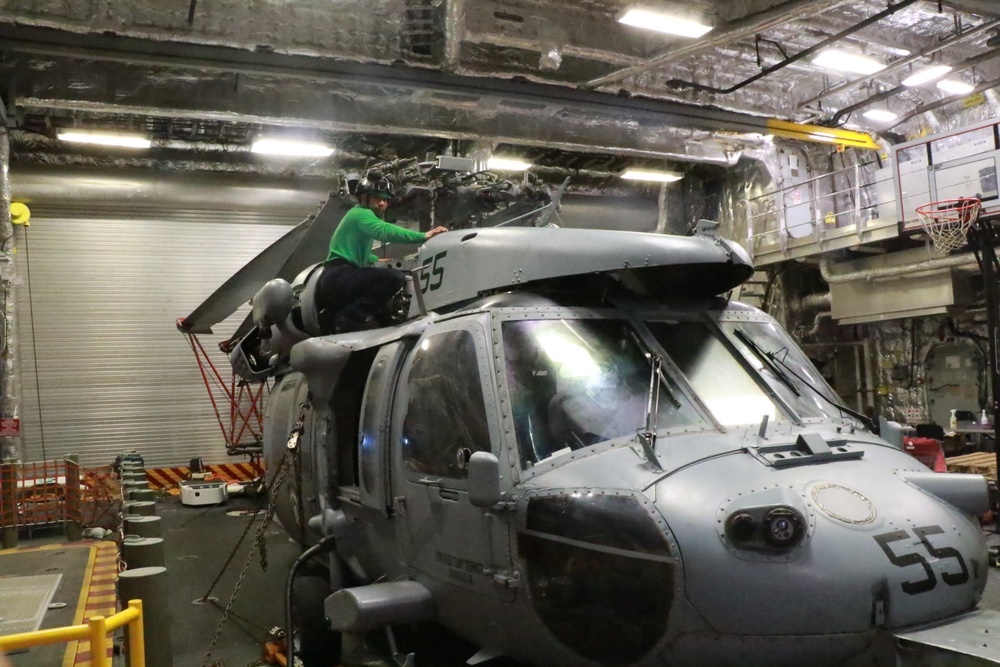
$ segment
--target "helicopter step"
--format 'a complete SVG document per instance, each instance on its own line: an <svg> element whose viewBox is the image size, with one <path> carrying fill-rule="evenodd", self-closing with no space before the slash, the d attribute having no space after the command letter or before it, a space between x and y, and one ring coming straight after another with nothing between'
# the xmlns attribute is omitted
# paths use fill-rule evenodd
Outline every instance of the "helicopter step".
<svg viewBox="0 0 1000 667"><path fill-rule="evenodd" d="M342 633L343 643L341 665L370 665L376 657L366 639L367 631L384 628L386 632L392 661L399 667L414 667L414 655L399 653L391 627L396 624L429 621L434 618L436 610L432 595L426 587L415 581L399 581L372 584L342 589L327 597L324 604L324 611L332 629ZM383 661L378 664L393 664L388 661Z"/></svg>
<svg viewBox="0 0 1000 667"><path fill-rule="evenodd" d="M1000 612L980 608L954 620L932 624L919 629L896 633L896 667L915 667L923 665L946 665L985 666L1000 665L1000 638L996 631L1000 624Z"/></svg>
<svg viewBox="0 0 1000 667"><path fill-rule="evenodd" d="M395 582L372 584L342 589L328 597L325 602L325 612L333 630L340 631L364 631L388 625L432 620L436 612L432 596L426 587L414 581L399 581Z"/></svg>

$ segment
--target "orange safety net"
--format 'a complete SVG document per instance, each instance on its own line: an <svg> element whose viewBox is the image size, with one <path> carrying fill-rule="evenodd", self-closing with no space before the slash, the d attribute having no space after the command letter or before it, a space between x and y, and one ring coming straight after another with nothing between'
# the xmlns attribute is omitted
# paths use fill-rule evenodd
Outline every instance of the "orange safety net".
<svg viewBox="0 0 1000 667"><path fill-rule="evenodd" d="M109 468L86 469L67 459L37 462L0 464L0 527L37 526L74 521L86 526L104 523L109 519L113 521L120 506L120 489Z"/></svg>
<svg viewBox="0 0 1000 667"><path fill-rule="evenodd" d="M120 483L114 473L111 465L98 468L82 468L80 474L80 485L81 491L80 514L77 520L84 526L98 526L106 528L112 528L118 525L122 501L122 492Z"/></svg>

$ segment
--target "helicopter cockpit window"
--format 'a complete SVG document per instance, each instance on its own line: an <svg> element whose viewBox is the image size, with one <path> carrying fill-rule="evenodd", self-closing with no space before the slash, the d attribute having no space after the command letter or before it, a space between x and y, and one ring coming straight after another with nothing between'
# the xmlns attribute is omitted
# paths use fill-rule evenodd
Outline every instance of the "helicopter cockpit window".
<svg viewBox="0 0 1000 667"><path fill-rule="evenodd" d="M778 407L726 346L715 336L704 322L696 321L676 322L647 322L648 326L665 351L684 374L695 392L722 425L731 426L759 423L765 415L772 421L779 415Z"/></svg>
<svg viewBox="0 0 1000 667"><path fill-rule="evenodd" d="M651 374L651 366L626 323L619 320L546 320L507 321L502 324L507 386L522 466L529 466L567 448L576 449L610 439L633 435L645 426ZM656 428L707 425L676 385L671 384L661 390Z"/></svg>
<svg viewBox="0 0 1000 667"><path fill-rule="evenodd" d="M833 418L845 416L833 405L841 402L833 390L801 350L779 326L769 322L720 322L721 328L728 334L750 364L763 376L778 395L803 418Z"/></svg>
<svg viewBox="0 0 1000 667"><path fill-rule="evenodd" d="M467 478L466 463L473 452L491 450L489 431L474 340L471 332L458 330L426 336L415 351L407 378L407 407L402 426L402 449L404 461L408 469L424 475L454 478Z"/></svg>

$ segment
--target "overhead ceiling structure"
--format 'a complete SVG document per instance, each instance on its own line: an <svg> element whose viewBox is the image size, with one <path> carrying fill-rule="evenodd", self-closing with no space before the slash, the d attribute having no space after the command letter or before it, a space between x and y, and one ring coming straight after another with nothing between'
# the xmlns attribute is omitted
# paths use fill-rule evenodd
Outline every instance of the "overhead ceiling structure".
<svg viewBox="0 0 1000 667"><path fill-rule="evenodd" d="M339 165L453 150L496 149L545 156L552 168L618 169L624 158L635 164L707 163L729 165L775 136L874 148L868 134L916 132L931 114L993 103L992 89L1000 84L1000 3L990 0L698 0L655 0L643 6L680 12L712 29L698 38L671 36L616 21L633 4L624 0L372 0L265 0L258 2L163 2L159 0L69 0L57 3L9 0L0 14L0 86L15 160L71 162L83 150L58 143L57 132L70 128L138 131L151 139L156 158L249 165L260 161L248 151L255 137L276 134L323 140L337 146ZM830 48L876 61L882 69L866 74L837 71L813 61ZM965 92L946 92L931 82L915 87L902 82L937 64L952 67L946 78L966 86ZM894 112L896 120L870 120L862 114L872 109Z"/></svg>

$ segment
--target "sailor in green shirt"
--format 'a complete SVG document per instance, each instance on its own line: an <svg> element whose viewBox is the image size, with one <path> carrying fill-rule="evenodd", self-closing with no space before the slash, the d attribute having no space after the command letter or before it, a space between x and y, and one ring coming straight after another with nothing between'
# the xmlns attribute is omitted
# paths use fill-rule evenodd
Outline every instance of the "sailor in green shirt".
<svg viewBox="0 0 1000 667"><path fill-rule="evenodd" d="M328 322L333 312L333 330L339 332L371 328L377 325L386 326L391 323L387 310L383 306L405 285L405 275L399 270L374 266L380 259L371 252L374 241L405 243L420 243L448 230L440 226L426 232L418 232L399 227L382 219L394 192L394 185L377 170L371 170L355 189L360 203L345 214L331 238L329 251L318 286L316 301L322 319Z"/></svg>

